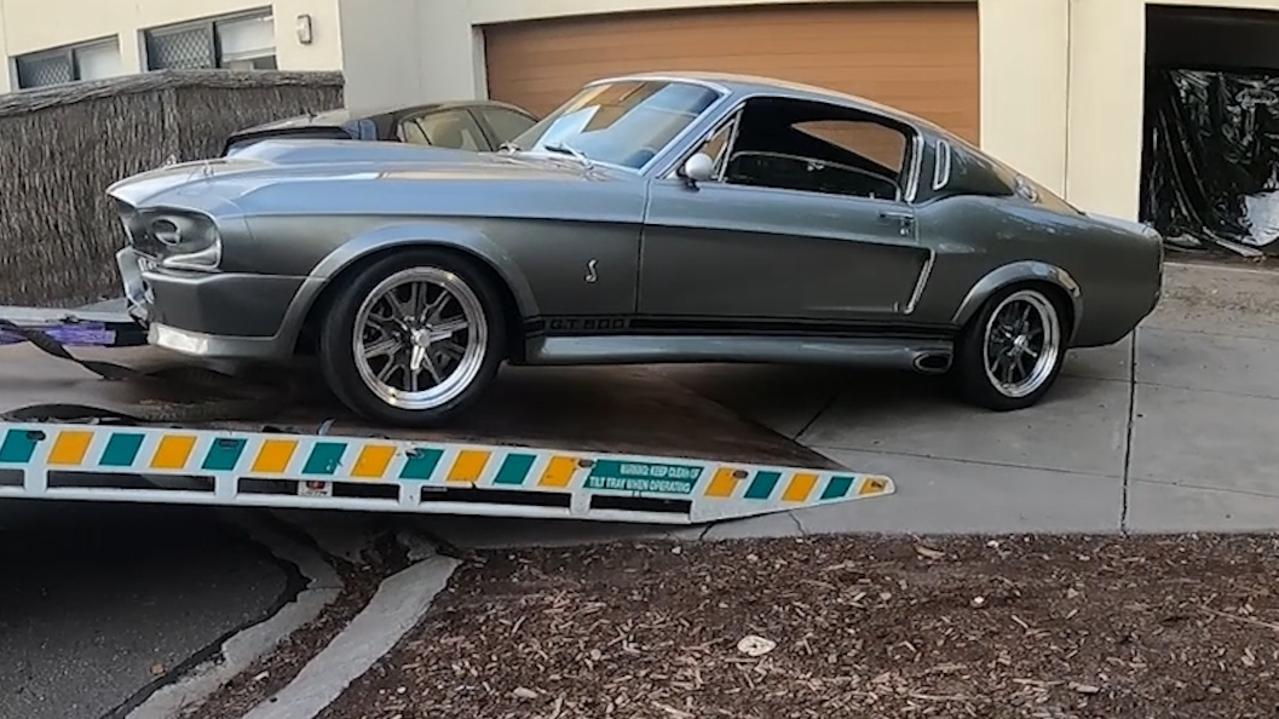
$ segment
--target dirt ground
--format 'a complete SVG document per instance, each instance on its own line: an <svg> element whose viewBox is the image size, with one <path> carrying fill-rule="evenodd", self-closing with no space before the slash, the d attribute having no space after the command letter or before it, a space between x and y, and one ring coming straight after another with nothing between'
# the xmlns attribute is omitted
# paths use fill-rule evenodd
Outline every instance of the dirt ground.
<svg viewBox="0 0 1279 719"><path fill-rule="evenodd" d="M491 553L459 570L422 623L322 715L328 719L651 717L666 719L820 717L1274 717L1279 711L1279 538L1186 536L1151 538L1020 537L910 540L833 537L683 545L656 543Z"/></svg>

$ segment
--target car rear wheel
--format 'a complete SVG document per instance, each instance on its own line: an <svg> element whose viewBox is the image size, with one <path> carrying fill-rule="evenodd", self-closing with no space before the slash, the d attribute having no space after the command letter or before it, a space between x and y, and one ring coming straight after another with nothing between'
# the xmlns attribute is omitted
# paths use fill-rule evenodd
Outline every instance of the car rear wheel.
<svg viewBox="0 0 1279 719"><path fill-rule="evenodd" d="M998 411L1014 410L1034 405L1048 391L1059 373L1065 354L1066 329L1061 310L1052 297L1036 287L1016 287L999 292L988 301L965 329L958 344L955 369L961 392L968 401Z"/></svg>
<svg viewBox="0 0 1279 719"><path fill-rule="evenodd" d="M320 362L332 389L345 404L368 419L385 423L413 426L436 426L458 413L477 398L492 379L504 355L505 322L497 289L472 262L454 253L433 249L417 249L387 256L360 270L339 294L323 322L320 335Z"/></svg>

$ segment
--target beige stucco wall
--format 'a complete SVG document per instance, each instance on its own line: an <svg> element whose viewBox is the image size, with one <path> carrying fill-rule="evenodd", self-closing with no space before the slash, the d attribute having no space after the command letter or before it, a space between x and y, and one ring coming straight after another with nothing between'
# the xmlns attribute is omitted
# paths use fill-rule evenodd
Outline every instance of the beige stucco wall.
<svg viewBox="0 0 1279 719"><path fill-rule="evenodd" d="M1070 11L1071 33L1066 193L1068 199L1084 209L1134 219L1138 214L1143 122L1145 37L1145 4L1139 0L1074 0Z"/></svg>
<svg viewBox="0 0 1279 719"><path fill-rule="evenodd" d="M482 32L472 26L470 4L464 0L339 0L342 22L343 68L346 78L346 99L351 106L373 107L441 100L463 99L484 96L485 90Z"/></svg>
<svg viewBox="0 0 1279 719"><path fill-rule="evenodd" d="M346 102L349 106L361 108L388 105L393 103L410 104L421 96L424 74L421 70L418 34L419 16L428 11L427 3L401 0L339 0Z"/></svg>
<svg viewBox="0 0 1279 719"><path fill-rule="evenodd" d="M157 0L0 0L0 56L9 57L60 46L114 36L118 38L123 68L129 73L144 69L144 55L141 44L141 31L155 26L267 7L274 8L277 61L283 70L340 70L342 54L337 0ZM299 44L296 34L296 17L304 13L312 15L314 39L310 45ZM3 75L10 81L11 67Z"/></svg>
<svg viewBox="0 0 1279 719"><path fill-rule="evenodd" d="M1069 31L1069 0L982 0L979 4L981 75L981 135L983 148L1055 192L1063 192L1066 186Z"/></svg>

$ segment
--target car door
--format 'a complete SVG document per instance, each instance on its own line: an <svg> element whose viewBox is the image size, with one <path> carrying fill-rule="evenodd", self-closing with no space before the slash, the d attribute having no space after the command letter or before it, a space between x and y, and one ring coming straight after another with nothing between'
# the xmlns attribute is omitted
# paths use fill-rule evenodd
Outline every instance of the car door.
<svg viewBox="0 0 1279 719"><path fill-rule="evenodd" d="M844 116L837 106L827 113L807 102L803 108L781 110L779 120L746 110L714 133L702 150L716 156L716 179L693 185L675 176L652 180L643 238L638 312L642 315L681 318L686 322L726 320L745 329L754 321L780 331L801 328L820 332L823 325L890 320L909 313L929 263L929 252L916 241L914 213L902 190L910 138L906 135L896 141L901 153L897 178L875 177L876 173L831 159L845 159L822 138L813 144L808 132L792 137L792 118Z"/></svg>

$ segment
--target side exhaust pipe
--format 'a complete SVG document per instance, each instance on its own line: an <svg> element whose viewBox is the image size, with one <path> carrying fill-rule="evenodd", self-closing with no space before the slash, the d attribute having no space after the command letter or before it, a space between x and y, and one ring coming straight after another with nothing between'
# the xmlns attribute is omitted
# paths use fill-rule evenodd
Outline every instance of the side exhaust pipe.
<svg viewBox="0 0 1279 719"><path fill-rule="evenodd" d="M952 362L952 355L948 353L941 353L933 352L918 355L913 362L914 369L919 372L927 374L940 374L949 370Z"/></svg>

